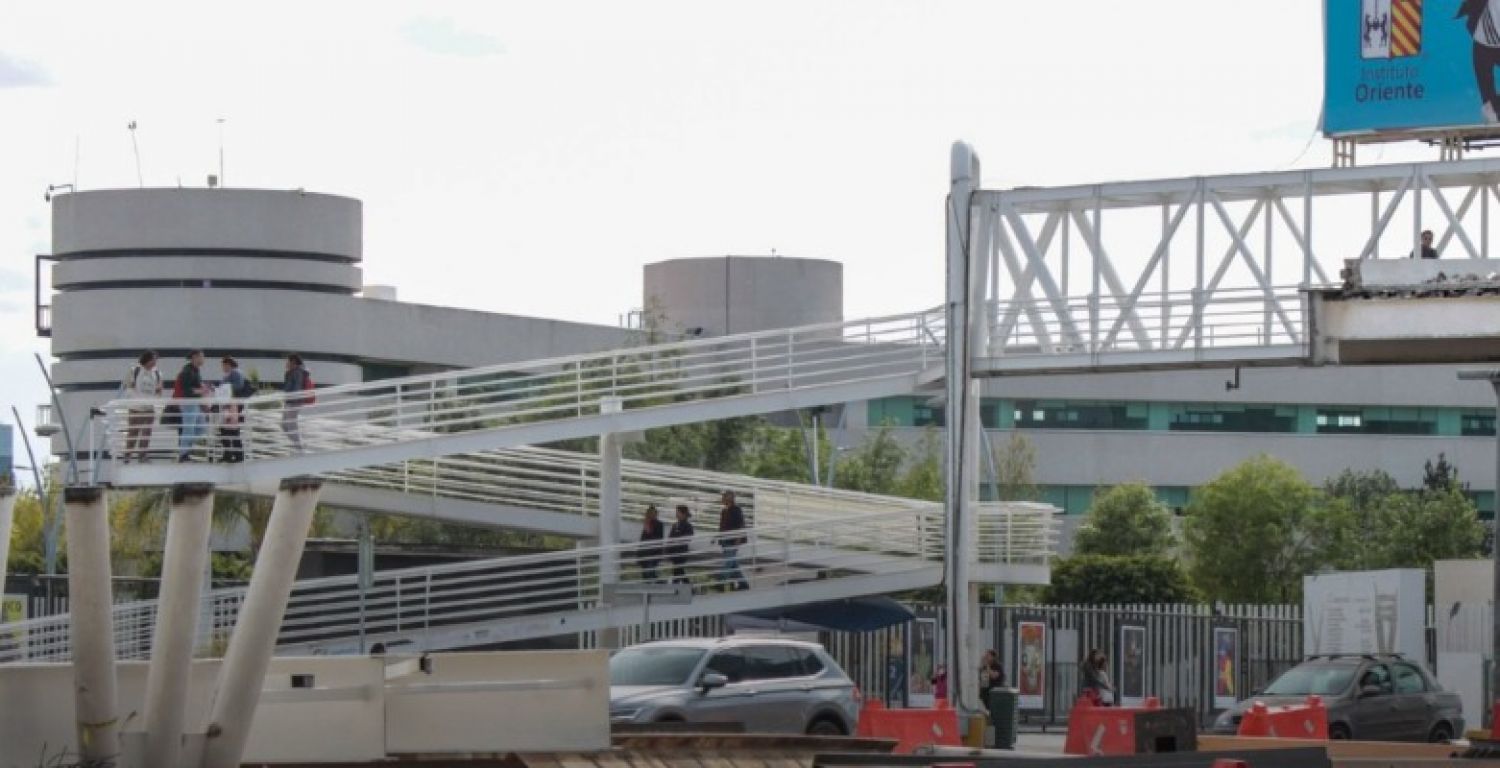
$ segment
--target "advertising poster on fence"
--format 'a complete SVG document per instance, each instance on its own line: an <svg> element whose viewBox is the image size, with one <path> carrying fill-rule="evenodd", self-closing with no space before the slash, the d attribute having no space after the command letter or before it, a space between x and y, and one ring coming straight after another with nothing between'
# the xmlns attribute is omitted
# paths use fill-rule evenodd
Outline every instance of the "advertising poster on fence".
<svg viewBox="0 0 1500 768"><path fill-rule="evenodd" d="M934 706L935 698L934 679L938 671L937 652L937 623L935 619L917 619L912 624L912 637L907 645L908 655L907 666L909 683L907 688L908 705L912 707L927 708Z"/></svg>
<svg viewBox="0 0 1500 768"><path fill-rule="evenodd" d="M1220 626L1213 628L1213 709L1223 710L1235 706L1239 696L1239 631L1236 627Z"/></svg>
<svg viewBox="0 0 1500 768"><path fill-rule="evenodd" d="M1116 702L1120 706L1134 707L1143 705L1146 697L1146 626L1122 623L1119 630L1118 663L1119 673Z"/></svg>
<svg viewBox="0 0 1500 768"><path fill-rule="evenodd" d="M1047 657L1046 646L1048 627L1043 620L1022 620L1017 623L1017 652L1016 675L1018 690L1018 707L1023 710L1043 710L1045 706Z"/></svg>

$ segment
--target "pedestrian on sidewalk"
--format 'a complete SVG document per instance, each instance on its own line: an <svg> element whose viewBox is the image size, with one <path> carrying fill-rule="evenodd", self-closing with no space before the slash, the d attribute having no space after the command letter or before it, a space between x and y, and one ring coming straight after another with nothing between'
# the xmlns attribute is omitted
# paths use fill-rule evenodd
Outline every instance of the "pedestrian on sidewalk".
<svg viewBox="0 0 1500 768"><path fill-rule="evenodd" d="M1098 706L1107 706L1112 699L1114 690L1107 669L1107 658L1103 652L1097 649L1090 649L1080 668L1081 696L1090 699Z"/></svg>

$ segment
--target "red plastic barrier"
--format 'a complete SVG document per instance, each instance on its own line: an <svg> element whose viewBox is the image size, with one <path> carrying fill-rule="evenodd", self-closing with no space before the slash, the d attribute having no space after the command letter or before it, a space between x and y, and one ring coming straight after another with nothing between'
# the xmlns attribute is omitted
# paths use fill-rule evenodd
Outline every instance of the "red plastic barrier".
<svg viewBox="0 0 1500 768"><path fill-rule="evenodd" d="M926 745L961 746L961 735L956 711L947 705L946 701L939 699L934 709L886 709L881 702L874 700L867 701L861 713L856 731L858 736L875 738L894 739L899 743L893 752L900 754L910 754L918 748Z"/></svg>
<svg viewBox="0 0 1500 768"><path fill-rule="evenodd" d="M1110 755L1128 755L1136 753L1135 716L1139 713L1161 709L1156 697L1148 697L1144 707L1133 708L1097 706L1095 697L1081 696L1075 703L1068 719L1068 731L1064 749L1065 754L1087 756Z"/></svg>
<svg viewBox="0 0 1500 768"><path fill-rule="evenodd" d="M1242 736L1328 740L1327 710L1320 697L1311 694L1304 704L1269 707L1261 701L1255 701L1242 717L1237 734Z"/></svg>

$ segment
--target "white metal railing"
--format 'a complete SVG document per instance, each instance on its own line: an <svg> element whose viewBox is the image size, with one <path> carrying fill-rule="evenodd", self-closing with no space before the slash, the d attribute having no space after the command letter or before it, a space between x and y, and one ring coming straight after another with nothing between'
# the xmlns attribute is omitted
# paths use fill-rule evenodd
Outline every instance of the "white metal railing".
<svg viewBox="0 0 1500 768"><path fill-rule="evenodd" d="M329 481L350 486L442 499L456 499L493 505L566 514L596 514L599 507L599 460L597 455L552 449L525 447L337 471L326 475ZM783 524L862 512L903 509L927 504L921 501L725 473L628 460L622 462L622 517L631 520L639 519L648 505L656 505L664 520L670 520L673 504L686 504L695 511L717 505L722 490L732 490L749 517L761 524Z"/></svg>
<svg viewBox="0 0 1500 768"><path fill-rule="evenodd" d="M740 576L728 569L717 531L648 545L636 543L378 572L361 600L357 576L344 576L296 582L285 615L278 644L308 648L355 637L362 613L366 637L409 636L432 630L518 621L545 628L544 618L599 608L605 568L615 567L616 583L668 582L678 577L678 568L699 599L736 584ZM738 549L739 571L750 590L777 588L793 603L799 583L850 579L850 594L859 594L856 578L914 571L942 562L943 520L941 506L930 502L916 506L785 525L755 525L741 532L746 541ZM981 564L1047 564L1056 543L1054 508L1043 504L980 504L978 555ZM67 614L0 625L0 663L19 661L65 661L70 655ZM115 605L115 640L119 658L142 658L148 655L156 613L154 600ZM204 597L207 614L199 624L199 647L223 642L243 600L244 588L215 590ZM705 615L723 611L706 598L696 603ZM538 628L530 636L544 636L549 630Z"/></svg>
<svg viewBox="0 0 1500 768"><path fill-rule="evenodd" d="M220 419L226 413L236 416L245 461L434 439L433 435L546 424L600 415L604 401L618 402L621 411L670 408L684 403L847 384L913 374L940 367L944 356L943 313L931 310L878 318L672 343L317 389L314 403L306 393L272 393L230 403L197 400L174 401L183 407L218 406ZM125 457L132 409L162 413L164 401L115 400L104 407L104 455ZM211 440L188 441L185 453L197 461L213 457ZM152 447L160 451L164 437L177 441L173 430L159 430ZM196 424L197 415L185 415L181 419Z"/></svg>
<svg viewBox="0 0 1500 768"><path fill-rule="evenodd" d="M1296 345L1305 344L1305 298L1297 286L1285 286L1267 292L1259 288L1219 289L1210 294L1187 291L1145 294L1137 299L1110 297L1068 297L1057 303L1045 299L993 302L990 331L992 354L1003 355L1123 352Z"/></svg>

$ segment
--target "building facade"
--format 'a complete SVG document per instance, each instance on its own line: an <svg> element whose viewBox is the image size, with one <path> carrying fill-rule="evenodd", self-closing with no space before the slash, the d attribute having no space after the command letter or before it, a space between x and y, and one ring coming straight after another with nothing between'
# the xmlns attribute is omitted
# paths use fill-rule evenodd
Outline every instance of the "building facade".
<svg viewBox="0 0 1500 768"><path fill-rule="evenodd" d="M81 434L90 407L118 396L121 382L143 349L160 352L163 379L174 377L190 351L203 348L209 357L204 378L217 379L219 355L235 356L246 374L270 385L280 381L286 353L300 352L319 385L355 382L619 347L637 336L622 328L399 302L390 288L366 289L362 279L363 209L358 199L293 190L199 189L91 190L52 198L53 254L38 258L38 286L50 264L51 297L38 296L38 334L51 337L54 381L68 426ZM65 452L66 438L54 435L52 451ZM75 434L76 450L85 451L86 440Z"/></svg>

